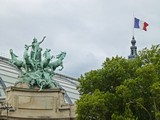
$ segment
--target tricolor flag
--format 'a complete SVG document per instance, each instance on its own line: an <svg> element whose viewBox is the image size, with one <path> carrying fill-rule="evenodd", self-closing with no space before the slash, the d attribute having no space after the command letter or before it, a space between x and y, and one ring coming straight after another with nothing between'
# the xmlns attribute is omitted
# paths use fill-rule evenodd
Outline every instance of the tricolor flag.
<svg viewBox="0 0 160 120"><path fill-rule="evenodd" d="M147 27L149 24L139 19L135 18L134 19L134 28L142 29L143 30L147 31Z"/></svg>

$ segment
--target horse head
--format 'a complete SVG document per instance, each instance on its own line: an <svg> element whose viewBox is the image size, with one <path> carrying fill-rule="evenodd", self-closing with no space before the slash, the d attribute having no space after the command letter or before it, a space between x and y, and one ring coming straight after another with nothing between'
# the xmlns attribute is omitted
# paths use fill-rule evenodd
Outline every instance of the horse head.
<svg viewBox="0 0 160 120"><path fill-rule="evenodd" d="M57 59L61 59L62 60L65 58L66 54L66 52L62 52L56 56Z"/></svg>
<svg viewBox="0 0 160 120"><path fill-rule="evenodd" d="M27 45L25 45L25 49L28 50L29 48L29 46Z"/></svg>
<svg viewBox="0 0 160 120"><path fill-rule="evenodd" d="M10 49L10 53L13 53L13 51L14 50Z"/></svg>
<svg viewBox="0 0 160 120"><path fill-rule="evenodd" d="M12 49L10 49L11 58L14 59L18 57L18 56L14 54Z"/></svg>
<svg viewBox="0 0 160 120"><path fill-rule="evenodd" d="M46 50L43 55L46 59L50 59L51 58L50 53L51 50L50 49L46 49Z"/></svg>

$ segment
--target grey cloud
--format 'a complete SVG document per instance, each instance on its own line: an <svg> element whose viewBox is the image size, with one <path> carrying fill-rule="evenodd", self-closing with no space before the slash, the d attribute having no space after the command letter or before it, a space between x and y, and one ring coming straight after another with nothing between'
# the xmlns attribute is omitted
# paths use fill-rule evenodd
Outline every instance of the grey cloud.
<svg viewBox="0 0 160 120"><path fill-rule="evenodd" d="M43 49L48 48L52 49L51 53L55 55L62 51L66 51L67 55L64 61L64 70L60 72L69 76L79 77L82 74L92 69L96 69L100 68L102 63L106 57L111 57L117 55L121 56L126 57L130 54L130 49L133 27L133 10L136 16L145 21L149 23L148 31L146 32L139 30L135 29L135 37L137 41L137 46L139 50L145 47L149 47L153 44L159 44L159 34L160 24L159 20L160 10L159 6L160 1L158 0L151 1L151 0L145 1L147 0L111 0L57 0L14 0L10 1L4 0L0 0L0 49L1 47L0 55L3 54L9 54L9 49L12 48L18 56L22 56L24 48L24 44L31 44L33 38L36 37L39 41L44 37L42 36L47 36L46 39L41 46Z"/></svg>

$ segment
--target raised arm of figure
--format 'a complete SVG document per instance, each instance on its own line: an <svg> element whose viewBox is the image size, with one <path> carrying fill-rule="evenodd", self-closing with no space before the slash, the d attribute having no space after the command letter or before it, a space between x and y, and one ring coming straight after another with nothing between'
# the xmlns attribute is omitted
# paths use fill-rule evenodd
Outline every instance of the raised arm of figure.
<svg viewBox="0 0 160 120"><path fill-rule="evenodd" d="M39 42L40 45L44 40L46 37L45 35L42 40L42 41Z"/></svg>

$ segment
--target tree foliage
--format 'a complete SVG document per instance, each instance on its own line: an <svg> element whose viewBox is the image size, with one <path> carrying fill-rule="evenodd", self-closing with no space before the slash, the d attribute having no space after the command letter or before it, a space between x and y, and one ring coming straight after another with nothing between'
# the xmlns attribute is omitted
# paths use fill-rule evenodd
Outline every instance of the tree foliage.
<svg viewBox="0 0 160 120"><path fill-rule="evenodd" d="M107 58L103 64L101 69L93 70L90 71L81 76L79 79L80 84L78 88L82 96L77 102L77 119L80 120L160 120L160 45L154 45L150 49L144 48L141 52L140 50L136 59L130 60L121 57L115 56L117 57Z"/></svg>

